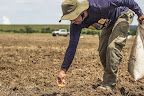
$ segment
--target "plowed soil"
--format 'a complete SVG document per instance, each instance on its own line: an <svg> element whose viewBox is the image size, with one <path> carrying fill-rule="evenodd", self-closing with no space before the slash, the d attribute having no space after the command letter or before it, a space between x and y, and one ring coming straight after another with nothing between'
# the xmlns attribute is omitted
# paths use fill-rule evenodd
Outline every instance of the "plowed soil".
<svg viewBox="0 0 144 96"><path fill-rule="evenodd" d="M144 79L138 80L140 81L135 81L128 71L128 62L132 45L133 38L128 40L126 46L122 49L123 58L120 64L119 69L119 76L116 88L115 88L113 93L102 90L97 90L97 86L101 84L103 77L103 68L101 63L99 57L97 50L98 46L98 36L86 36L80 39L76 54L72 64L68 71L66 75L66 86L63 88L59 88L56 83L56 79L57 75L60 70L60 67L63 61L64 55L68 45L69 40L69 36L67 37L52 37L51 35L29 34L0 34L0 96L61 96L118 96L144 96Z"/></svg>

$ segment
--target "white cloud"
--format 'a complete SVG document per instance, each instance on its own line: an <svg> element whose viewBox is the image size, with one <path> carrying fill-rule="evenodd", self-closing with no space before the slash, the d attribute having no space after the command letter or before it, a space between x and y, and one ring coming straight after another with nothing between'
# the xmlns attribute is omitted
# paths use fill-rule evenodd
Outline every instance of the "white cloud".
<svg viewBox="0 0 144 96"><path fill-rule="evenodd" d="M11 24L11 23L8 17L4 16L2 18L3 22L2 20L3 24Z"/></svg>
<svg viewBox="0 0 144 96"><path fill-rule="evenodd" d="M61 3L65 0L47 0L50 2Z"/></svg>
<svg viewBox="0 0 144 96"><path fill-rule="evenodd" d="M16 3L30 3L32 1L30 0L16 0Z"/></svg>

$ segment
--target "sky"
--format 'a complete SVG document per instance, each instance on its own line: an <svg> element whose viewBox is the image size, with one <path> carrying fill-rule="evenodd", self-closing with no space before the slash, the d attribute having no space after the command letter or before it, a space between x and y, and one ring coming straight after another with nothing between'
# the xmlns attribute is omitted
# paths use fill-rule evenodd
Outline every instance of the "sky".
<svg viewBox="0 0 144 96"><path fill-rule="evenodd" d="M70 22L66 20L64 20L60 23L58 22L62 15L61 5L63 1L64 0L0 0L0 24L70 24ZM144 0L135 0L141 8L144 14L144 6L141 5L144 5ZM135 16L132 25L137 25L137 16ZM82 0L78 0L79 2L84 1Z"/></svg>

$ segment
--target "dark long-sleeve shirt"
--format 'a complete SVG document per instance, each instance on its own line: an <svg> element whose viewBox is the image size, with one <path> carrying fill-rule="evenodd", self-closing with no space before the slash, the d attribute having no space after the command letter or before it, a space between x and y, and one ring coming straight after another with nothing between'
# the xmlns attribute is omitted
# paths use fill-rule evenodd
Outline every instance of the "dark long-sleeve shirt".
<svg viewBox="0 0 144 96"><path fill-rule="evenodd" d="M88 15L88 17L80 24L79 25L73 24L70 25L70 38L69 45L66 51L65 55L64 60L61 67L64 68L68 69L70 66L72 62L75 55L76 50L79 40L80 35L82 28L87 28L91 25L95 23L99 23L104 25L104 27L108 27L114 24L120 15L124 12L128 11L130 9L134 11L138 16L142 16L143 15L142 11L138 5L134 0L88 0L89 4L89 8L87 9Z"/></svg>

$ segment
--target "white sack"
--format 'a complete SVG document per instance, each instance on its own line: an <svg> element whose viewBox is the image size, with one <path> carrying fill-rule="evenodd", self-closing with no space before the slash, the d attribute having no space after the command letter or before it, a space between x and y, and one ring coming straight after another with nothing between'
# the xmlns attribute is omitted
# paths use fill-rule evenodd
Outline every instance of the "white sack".
<svg viewBox="0 0 144 96"><path fill-rule="evenodd" d="M144 78L144 22L141 26L139 23L137 30L137 33L133 44L131 52L128 66L128 70L132 76L133 76L135 80L138 80Z"/></svg>

